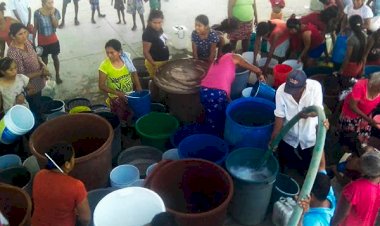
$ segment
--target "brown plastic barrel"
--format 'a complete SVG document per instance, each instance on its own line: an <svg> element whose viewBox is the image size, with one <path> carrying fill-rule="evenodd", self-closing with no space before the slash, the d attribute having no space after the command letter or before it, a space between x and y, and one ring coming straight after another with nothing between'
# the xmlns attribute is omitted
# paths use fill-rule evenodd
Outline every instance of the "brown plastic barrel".
<svg viewBox="0 0 380 226"><path fill-rule="evenodd" d="M10 225L27 226L31 225L31 218L32 204L30 196L24 191L20 188L6 184L0 183L0 210L4 216L8 219Z"/></svg>
<svg viewBox="0 0 380 226"><path fill-rule="evenodd" d="M166 160L162 161L157 165L151 175L147 178L145 186L156 192L163 200L168 211L174 214L180 226L222 226L226 217L227 209L233 194L233 181L227 172L219 166L209 161L197 159L187 159L174 161Z"/></svg>
<svg viewBox="0 0 380 226"><path fill-rule="evenodd" d="M105 187L108 185L108 175L112 168L112 163L111 148L114 135L113 129L109 122L103 118L94 114L82 113L80 114L68 115L60 117L44 123L34 131L30 139L29 144L31 152L35 155L41 168L44 168L47 162L47 158L43 155L53 145L60 142L67 142L71 143L81 139L100 139L104 140L104 144L99 144L99 147L86 155L76 158L74 170L70 174L70 175L82 181L88 190ZM75 150L76 157L81 155L78 150Z"/></svg>

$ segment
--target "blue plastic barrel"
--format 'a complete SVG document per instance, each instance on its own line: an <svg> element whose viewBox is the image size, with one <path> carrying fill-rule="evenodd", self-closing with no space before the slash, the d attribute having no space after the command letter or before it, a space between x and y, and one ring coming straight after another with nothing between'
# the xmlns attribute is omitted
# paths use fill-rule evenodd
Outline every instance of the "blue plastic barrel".
<svg viewBox="0 0 380 226"><path fill-rule="evenodd" d="M344 35L338 35L333 49L332 56L332 61L335 63L343 63L345 56L347 48L347 41L348 37Z"/></svg>
<svg viewBox="0 0 380 226"><path fill-rule="evenodd" d="M294 179L287 175L279 173L277 176L276 181L273 187L272 195L271 199L271 203L274 203L280 199L280 197L289 197L294 198L299 193L300 189L299 185L298 184Z"/></svg>
<svg viewBox="0 0 380 226"><path fill-rule="evenodd" d="M174 147L178 147L181 141L187 137L196 134L213 134L213 132L212 128L208 127L209 126L198 124L199 123L195 123L187 125L186 125L179 128L170 138L171 143L173 146Z"/></svg>
<svg viewBox="0 0 380 226"><path fill-rule="evenodd" d="M225 141L218 137L212 135L206 134L197 134L188 137L181 141L179 145L178 151L180 159L191 158L197 158L207 160L215 163L221 165L223 164L228 154L229 150L228 145Z"/></svg>
<svg viewBox="0 0 380 226"><path fill-rule="evenodd" d="M374 66L366 66L365 69L365 73L366 77L369 77L372 73L379 72L380 72L380 66L372 65Z"/></svg>
<svg viewBox="0 0 380 226"><path fill-rule="evenodd" d="M114 188L124 188L129 186L133 183L140 178L140 174L138 168L132 165L126 164L124 165L120 165L116 167L112 170L110 174L110 178L111 186Z"/></svg>
<svg viewBox="0 0 380 226"><path fill-rule="evenodd" d="M243 225L258 225L264 220L270 201L273 185L275 182L279 169L279 165L276 159L273 155L269 158L266 164L259 170L254 170L254 168L263 156L265 152L264 150L253 148L242 148L234 151L229 154L226 161L226 169L232 176L234 184L234 195L230 205L232 217L239 223Z"/></svg>
<svg viewBox="0 0 380 226"><path fill-rule="evenodd" d="M275 92L276 92L273 88L266 84L258 81L253 85L250 95L252 97L258 97L266 99L274 102L275 100Z"/></svg>
<svg viewBox="0 0 380 226"><path fill-rule="evenodd" d="M225 140L232 146L236 148L243 147L254 147L264 149L266 149L272 133L275 116L274 117L275 104L271 101L262 98L254 97L249 97L247 98L242 98L235 100L228 105L226 112L226 120L224 136Z"/></svg>
<svg viewBox="0 0 380 226"><path fill-rule="evenodd" d="M5 154L7 155L0 156L0 170L2 170L8 168L17 166L21 166L22 164L21 158L17 155L13 154Z"/></svg>
<svg viewBox="0 0 380 226"><path fill-rule="evenodd" d="M127 96L128 100L128 104L131 108L134 113L134 114L133 118L137 120L139 118L151 112L151 105L150 94L149 90L144 90L139 92L136 91L131 93Z"/></svg>
<svg viewBox="0 0 380 226"><path fill-rule="evenodd" d="M231 86L231 95L230 95L233 100L238 98L241 97L241 91L247 87L247 85L250 73L250 71L245 69L239 68L237 68L236 71L235 75L235 79Z"/></svg>

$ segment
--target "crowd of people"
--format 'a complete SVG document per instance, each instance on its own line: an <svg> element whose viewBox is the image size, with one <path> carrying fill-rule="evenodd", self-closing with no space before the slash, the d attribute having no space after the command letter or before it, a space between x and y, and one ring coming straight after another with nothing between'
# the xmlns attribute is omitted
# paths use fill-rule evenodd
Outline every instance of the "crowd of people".
<svg viewBox="0 0 380 226"><path fill-rule="evenodd" d="M204 123L217 135L223 135L226 108L231 100L231 86L234 80L237 66L255 73L259 82L268 82L271 58L277 59L280 63L290 58L303 63L305 69L313 67L321 60L330 61L330 55L326 43L326 35L330 35L334 43L338 36L347 36L346 52L340 62L333 62L335 73L329 76L336 76L342 89L350 89L349 94L344 98L338 124L339 140L343 150L351 154L344 165L325 167L325 154L321 161L320 172L317 176L310 197L300 197L299 202L304 209L304 217L301 223L308 225L374 225L380 206L380 153L370 139L377 135L380 123L372 117L380 102L380 71L363 78L365 65L380 65L380 31L375 19L380 14L380 0L346 0L320 0L326 7L318 12L313 12L298 18L294 14L284 22L283 10L286 6L284 0L270 0L272 11L269 20L258 22L256 0L228 0L227 19L218 24L210 26L209 18L203 14L196 17L191 38L193 59L207 62L209 67L204 77L200 82L199 97L204 109ZM12 0L10 7L16 18L4 17L5 3L0 3L0 80L1 108L4 113L17 103L26 106L34 113L36 120L40 122L41 92L51 74L47 68L48 56L52 55L56 82L61 84L59 57L60 43L55 30L65 26L66 9L71 0L63 0L62 17L53 0L42 0L42 7L34 11L32 24L32 12L26 1ZM324 109L323 88L319 82L308 78L303 70L293 70L288 76L286 82L277 87L274 129L271 138L270 144L283 128L295 115L300 114L302 119L286 134L276 149L282 173L294 168L301 177L305 177L310 164L316 140L318 120L315 113L302 113L303 109L313 105ZM32 221L34 225L74 225L77 219L84 225L88 225L90 218L87 196L83 183L66 175L73 169L75 152L69 144L58 144L49 150L50 160L46 170L40 171L35 178L33 191L34 211ZM105 102L120 119L124 127L130 125L133 114L125 94L142 90L137 71L128 53L123 51L121 42L112 38L104 46L106 57L99 66L98 88L108 96ZM118 14L118 24L125 23L124 6L133 18L132 30L136 30L136 12L140 17L143 29L142 42L146 68L151 78L158 76L157 72L170 58L168 39L163 30L164 15L161 9L160 0L149 0L151 10L145 27L143 0L111 1ZM335 176L343 189L337 203L331 188L330 176ZM100 18L106 16L100 12L98 0L90 0L92 12L91 23L96 23L94 17L96 10ZM253 61L249 62L238 53L248 51L251 46L253 53ZM78 9L78 0L73 0L75 11L74 23L79 26ZM268 57L262 66L258 64L259 55ZM326 119L324 126L329 130L330 124ZM237 50L237 42L241 40L241 49ZM268 44L266 49L261 48L264 41ZM250 38L255 29L255 41ZM9 49L5 55L5 44ZM352 85L352 78L358 80Z"/></svg>

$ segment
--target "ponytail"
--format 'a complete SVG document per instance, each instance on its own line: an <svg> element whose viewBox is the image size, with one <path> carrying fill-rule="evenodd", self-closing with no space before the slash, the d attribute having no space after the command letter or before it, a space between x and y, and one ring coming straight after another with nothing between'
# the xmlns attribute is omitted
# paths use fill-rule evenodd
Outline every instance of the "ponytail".
<svg viewBox="0 0 380 226"><path fill-rule="evenodd" d="M350 27L354 34L359 40L360 44L358 55L356 58L356 63L360 63L362 58L361 57L364 53L366 46L366 37L362 29L363 23L362 17L358 15L354 15L349 18L349 23Z"/></svg>

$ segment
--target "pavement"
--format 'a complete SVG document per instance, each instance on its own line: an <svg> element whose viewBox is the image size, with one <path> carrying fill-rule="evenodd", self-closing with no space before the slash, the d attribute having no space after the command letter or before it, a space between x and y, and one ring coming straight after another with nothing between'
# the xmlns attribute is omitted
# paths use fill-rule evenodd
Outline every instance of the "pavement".
<svg viewBox="0 0 380 226"><path fill-rule="evenodd" d="M84 97L90 99L93 104L104 103L105 98L98 88L98 67L105 57L104 45L109 39L116 38L122 42L124 50L130 53L133 58L142 56L142 44L141 40L142 32L142 27L139 18L137 18L137 31L131 31L132 25L132 18L130 14L126 14L127 25L115 23L118 21L116 10L111 5L111 0L100 0L100 8L102 13L106 14L106 18L95 18L96 24L91 24L91 14L90 5L88 0L80 0L79 5L79 26L74 26L74 7L73 3L69 4L67 8L66 21L66 27L57 31L61 46L61 54L59 55L61 63L61 76L63 83L57 86L52 90L45 90L45 94L49 95L57 99L65 100L77 97ZM169 37L173 37L173 31L172 26L177 25L182 25L188 28L188 50L190 50L190 35L194 25L194 18L200 14L206 14L209 18L211 25L221 22L227 15L227 6L228 0L162 0L162 7L165 17L164 31ZM309 9L310 0L286 0L286 8L283 10L285 18L293 13L300 15L307 13ZM257 7L260 21L269 19L271 9L269 1L265 0L257 0ZM189 51L179 51L171 48L171 53L173 58L183 57L188 55ZM30 0L33 12L41 6L41 1L37 0ZM226 226L238 226L239 224L230 219L226 219ZM62 11L62 0L56 0L55 5L58 10ZM145 19L147 19L149 11L149 4L145 4ZM48 66L52 73L55 74L51 58ZM269 217L262 225L272 225Z"/></svg>
<svg viewBox="0 0 380 226"><path fill-rule="evenodd" d="M132 15L126 14L127 25L115 23L118 21L116 10L111 5L111 0L100 0L100 6L101 12L107 15L104 19L95 17L97 24L91 24L91 12L90 5L88 0L79 0L79 26L74 26L74 7L73 3L69 4L67 8L66 19L66 26L62 29L58 29L57 33L61 44L61 53L59 56L61 63L61 77L64 81L63 84L57 86L52 90L46 90L45 94L55 98L65 100L77 97L84 97L89 99L95 104L104 102L104 95L98 90L98 66L105 57L104 44L110 39L115 38L121 41L123 45L123 49L131 54L132 58L142 56L142 42L141 42L142 30L141 23L137 17L137 31L131 31L132 25ZM191 46L190 39L190 35L193 28L194 18L200 14L206 14L209 18L211 24L215 24L220 22L227 16L227 6L228 0L162 0L162 7L165 17L164 31L169 37L173 37L174 32L171 26L178 25L182 25L188 28L187 36L188 38L188 51ZM287 7L283 10L286 17L293 13L300 15L306 13L308 10L310 0L299 1L297 0L286 0ZM257 0L257 5L259 17L259 21L268 19L271 11L269 1ZM171 48L171 53L173 58L186 56L190 53L186 51L177 51ZM41 6L41 1L37 0L30 0L31 4L32 12ZM56 0L55 5L58 10L62 11L62 0ZM148 2L145 5L145 19L147 19L150 8ZM47 67L54 73L52 58Z"/></svg>

